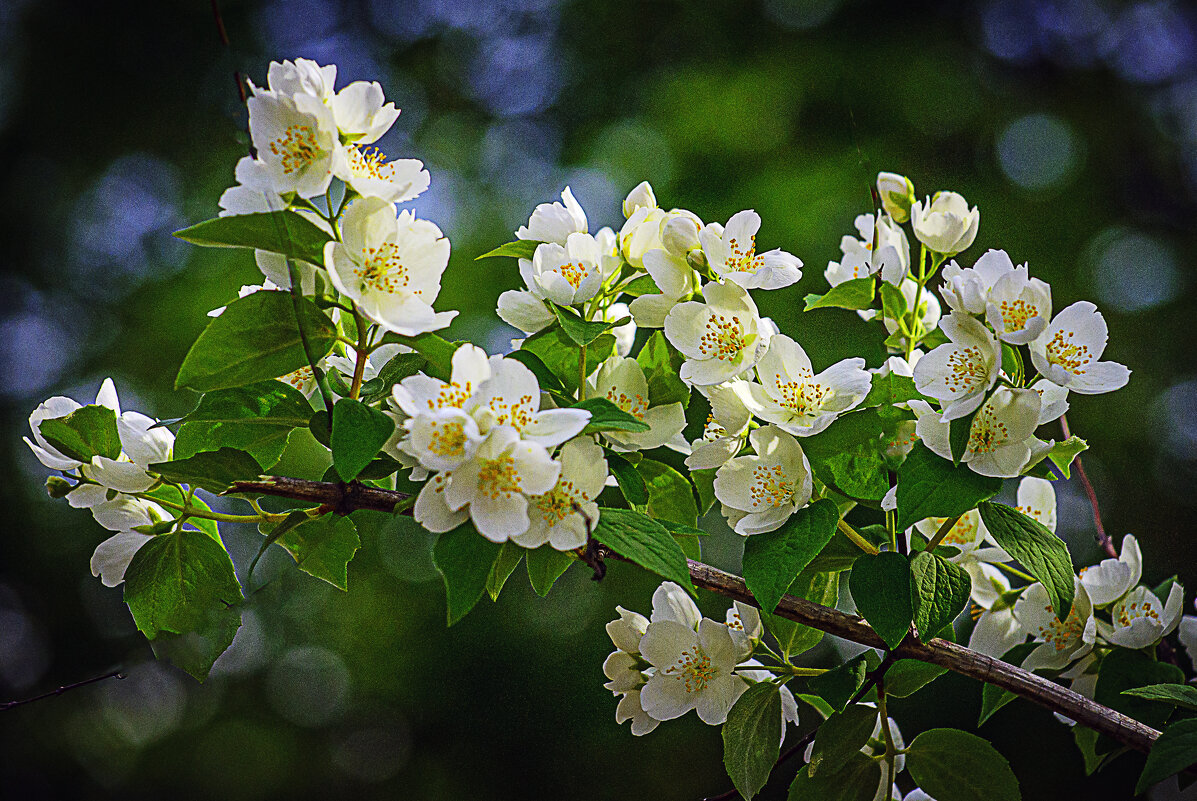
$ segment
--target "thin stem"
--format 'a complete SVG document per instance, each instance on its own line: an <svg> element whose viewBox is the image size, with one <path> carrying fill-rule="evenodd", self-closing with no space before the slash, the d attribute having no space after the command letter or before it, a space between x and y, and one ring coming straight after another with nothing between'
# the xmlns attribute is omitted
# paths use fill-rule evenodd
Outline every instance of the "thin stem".
<svg viewBox="0 0 1197 801"><path fill-rule="evenodd" d="M935 547L941 544L943 540L954 527L963 515L957 515L956 517L948 519L942 524L933 537L928 543L924 550L929 551L933 551Z"/></svg>
<svg viewBox="0 0 1197 801"><path fill-rule="evenodd" d="M355 306L354 317L357 333L357 342L354 347L356 356L355 368L350 389L350 399L358 400L363 381L365 368L369 357L368 346L368 324L357 311Z"/></svg>
<svg viewBox="0 0 1197 801"><path fill-rule="evenodd" d="M144 498L156 504L176 511L183 512L186 517L190 517L230 523L253 523L282 520L287 515L281 514L264 513L252 515L234 515L199 509L185 504L179 504L156 497L149 497L144 493L137 493L136 497Z"/></svg>
<svg viewBox="0 0 1197 801"><path fill-rule="evenodd" d="M1034 584L1037 580L1035 577L1019 569L1005 563L992 563L1000 569L1001 569L1010 574L1028 581Z"/></svg>
<svg viewBox="0 0 1197 801"><path fill-rule="evenodd" d="M895 769L896 749L892 734L890 729L883 678L879 678L877 684L878 710L886 747L885 757L887 768L887 779L883 785L887 788L891 788L895 778Z"/></svg>
<svg viewBox="0 0 1197 801"><path fill-rule="evenodd" d="M879 553L879 549L869 542L842 519L839 519L837 526L844 535L866 553L871 555L875 555Z"/></svg>
<svg viewBox="0 0 1197 801"><path fill-rule="evenodd" d="M0 711L3 711L59 695L69 691L112 678L120 680L125 677L123 671L115 670L102 675L94 677L70 684L61 686L56 689L30 698L0 703Z"/></svg>
<svg viewBox="0 0 1197 801"><path fill-rule="evenodd" d="M1084 469L1081 458L1078 454L1074 460L1078 476L1090 503L1099 545L1111 558L1118 558L1118 554L1111 539L1105 530L1101 517L1098 501L1095 490ZM1065 439L1071 438L1071 433L1065 415L1061 415L1060 422L1063 435Z"/></svg>
<svg viewBox="0 0 1197 801"><path fill-rule="evenodd" d="M586 369L585 369L587 354L587 346L581 344L579 354L578 379L578 391L577 396L579 401L585 400L586 382Z"/></svg>

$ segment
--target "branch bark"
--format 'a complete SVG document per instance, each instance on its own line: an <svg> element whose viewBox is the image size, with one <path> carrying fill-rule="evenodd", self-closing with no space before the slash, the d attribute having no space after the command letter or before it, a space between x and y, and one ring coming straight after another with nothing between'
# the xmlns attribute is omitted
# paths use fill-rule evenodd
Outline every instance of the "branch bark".
<svg viewBox="0 0 1197 801"><path fill-rule="evenodd" d="M1135 750L1146 752L1160 735L1158 731L1056 683L1018 667L951 642L936 638L924 644L909 636L892 654L897 659L912 659L940 666L965 676L1002 688L1052 711L1066 716ZM356 482L340 484L281 477L266 477L263 481L235 483L227 493L261 494L319 503L341 515L358 509L392 512L397 504L410 498L407 494L363 485ZM886 649L884 642L861 618L797 597L785 595L773 614L869 647ZM741 578L703 563L687 559L691 576L695 585L732 599L759 606Z"/></svg>

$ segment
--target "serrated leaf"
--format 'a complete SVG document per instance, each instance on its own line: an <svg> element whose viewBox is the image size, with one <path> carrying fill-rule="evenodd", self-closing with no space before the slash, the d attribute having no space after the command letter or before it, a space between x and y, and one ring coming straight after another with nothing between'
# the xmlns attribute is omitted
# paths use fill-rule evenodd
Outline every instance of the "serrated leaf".
<svg viewBox="0 0 1197 801"><path fill-rule="evenodd" d="M1122 691L1122 695L1130 695L1152 701L1158 701L1171 704L1178 707L1190 710L1197 711L1197 688L1188 685L1178 684L1156 684Z"/></svg>
<svg viewBox="0 0 1197 801"><path fill-rule="evenodd" d="M927 517L951 518L963 514L994 495L1001 489L1002 479L978 475L966 466L954 466L918 442L898 470L896 497L898 508L898 530L905 530Z"/></svg>
<svg viewBox="0 0 1197 801"><path fill-rule="evenodd" d="M1018 781L1005 758L985 740L975 735L956 729L939 728L926 731L918 735L907 748L906 768L920 788L938 801L1020 801L1021 797Z"/></svg>
<svg viewBox="0 0 1197 801"><path fill-rule="evenodd" d="M296 320L296 302L300 321L313 359L317 360L327 355L336 340L336 328L326 314L307 298L293 298L289 292L259 291L230 303L221 315L211 320L192 346L182 364L175 382L175 389L188 388L203 392L241 386L279 377L310 364Z"/></svg>
<svg viewBox="0 0 1197 801"><path fill-rule="evenodd" d="M798 575L814 558L835 533L839 517L838 509L832 501L824 499L798 510L776 531L746 537L742 571L746 584L765 612L773 612L788 588Z"/></svg>
<svg viewBox="0 0 1197 801"><path fill-rule="evenodd" d="M658 406L678 402L684 407L688 405L691 394L690 389L680 378L680 369L685 357L669 344L662 331L658 330L648 337L636 360L643 370L648 384L650 406Z"/></svg>
<svg viewBox="0 0 1197 801"><path fill-rule="evenodd" d="M685 555L668 530L647 516L629 510L601 508L599 520L593 531L593 536L597 541L644 568L666 579L677 583L693 595L697 594L692 584Z"/></svg>
<svg viewBox="0 0 1197 801"><path fill-rule="evenodd" d="M1197 718L1179 721L1165 728L1148 753L1147 760L1136 786L1135 793L1140 795L1154 784L1185 769L1197 761Z"/></svg>
<svg viewBox="0 0 1197 801"><path fill-rule="evenodd" d="M65 456L89 464L96 455L115 460L120 456L121 448L115 413L112 409L99 405L86 405L62 417L42 420L39 425L39 431L46 441Z"/></svg>
<svg viewBox="0 0 1197 801"><path fill-rule="evenodd" d="M983 522L999 546L1025 567L1030 574L1043 584L1060 620L1065 621L1072 607L1074 592L1074 579L1071 557L1064 542L1038 521L1010 507L985 501L978 506Z"/></svg>
<svg viewBox="0 0 1197 801"><path fill-rule="evenodd" d="M476 604L485 590L491 568L501 549L501 545L490 541L478 533L470 523L466 523L450 531L440 535L433 549L433 561L446 587L447 603L447 623L451 626L467 614Z"/></svg>
<svg viewBox="0 0 1197 801"><path fill-rule="evenodd" d="M650 426L631 414L621 409L606 398L594 397L572 404L570 408L580 409L591 413L591 419L582 433L587 434L612 430L634 432L645 432L651 430Z"/></svg>
<svg viewBox="0 0 1197 801"><path fill-rule="evenodd" d="M875 706L855 705L832 715L819 726L808 764L808 774L813 777L821 773L834 773L868 742L878 720L878 712Z"/></svg>
<svg viewBox="0 0 1197 801"><path fill-rule="evenodd" d="M648 492L644 479L632 463L623 456L608 449L604 449L610 473L614 476L621 492L628 503L634 506L642 506L648 503Z"/></svg>
<svg viewBox="0 0 1197 801"><path fill-rule="evenodd" d="M174 233L176 237L200 246L250 248L265 250L317 265L324 265L324 246L331 239L328 234L308 219L293 211L277 211L219 217L202 222Z"/></svg>
<svg viewBox="0 0 1197 801"><path fill-rule="evenodd" d="M773 766L778 758L783 724L780 687L772 682L762 682L751 686L743 693L732 707L722 728L725 768L735 787L745 801L750 801L766 784Z"/></svg>
<svg viewBox="0 0 1197 801"><path fill-rule="evenodd" d="M872 801L882 781L882 767L880 763L860 753L852 754L836 773L822 772L815 776L809 774L809 766L800 770L792 783L787 797L789 801Z"/></svg>
<svg viewBox="0 0 1197 801"><path fill-rule="evenodd" d="M332 428L330 442L334 468L343 481L351 481L378 456L380 450L395 431L395 420L383 412L351 399L343 397L334 404L332 416Z"/></svg>
<svg viewBox="0 0 1197 801"><path fill-rule="evenodd" d="M572 553L557 551L547 544L527 552L526 565L530 583L534 591L542 597L547 595L555 583L576 560Z"/></svg>
<svg viewBox="0 0 1197 801"><path fill-rule="evenodd" d="M308 426L313 410L304 395L284 382L272 380L208 393L203 396L194 410L183 418L175 441L173 453L176 459L227 446L248 452L265 468L275 464L281 455L292 430Z"/></svg>
<svg viewBox="0 0 1197 801"><path fill-rule="evenodd" d="M1061 476L1066 479L1070 478L1070 467L1078 455L1088 449L1087 441L1076 436L1072 436L1062 442L1056 443L1045 453L1040 455L1039 459L1030 463L1024 472L1029 475L1051 479Z"/></svg>
<svg viewBox="0 0 1197 801"><path fill-rule="evenodd" d="M492 565L487 580L486 589L492 601L497 601L503 587L508 579L525 555L526 550L513 542L509 541L503 543L500 551Z"/></svg>
<svg viewBox="0 0 1197 801"><path fill-rule="evenodd" d="M149 465L149 471L157 474L167 481L204 489L217 494L222 493L237 481L252 480L261 474L262 467L250 454L234 448L222 447L214 451L204 451L187 458Z"/></svg>
<svg viewBox="0 0 1197 801"><path fill-rule="evenodd" d="M658 521L668 521L694 527L697 523L697 506L692 485L682 474L668 465L651 459L643 459L634 467L644 481L648 497L646 510L649 516Z"/></svg>
<svg viewBox="0 0 1197 801"><path fill-rule="evenodd" d="M912 601L914 608L913 621L921 639L927 641L945 626L950 624L969 602L971 587L971 578L966 570L935 553L923 551L915 555L910 563Z"/></svg>
<svg viewBox="0 0 1197 801"><path fill-rule="evenodd" d="M354 521L350 518L329 513L318 519L300 525L287 531L277 538L277 543L291 555L299 569L342 590L347 590L347 566L361 545Z"/></svg>
<svg viewBox="0 0 1197 801"><path fill-rule="evenodd" d="M896 648L906 636L913 617L912 593L910 563L907 557L895 552L884 552L874 555L864 554L854 562L849 579L849 587L859 612L891 649Z"/></svg>
<svg viewBox="0 0 1197 801"><path fill-rule="evenodd" d="M854 499L880 501L890 489L884 453L888 444L883 423L876 410L872 409L845 415L836 420L823 432L803 439L803 448L816 474L830 486Z"/></svg>
<svg viewBox="0 0 1197 801"><path fill-rule="evenodd" d="M542 242L534 240L519 239L506 243L488 252L476 257L475 260L500 257L508 257L520 259L532 259L536 249Z"/></svg>
<svg viewBox="0 0 1197 801"><path fill-rule="evenodd" d="M804 312L817 308L826 308L830 307L854 310L868 309L872 304L875 296L874 281L873 277L863 277L845 281L833 287L823 295L810 294L804 298L805 304Z"/></svg>

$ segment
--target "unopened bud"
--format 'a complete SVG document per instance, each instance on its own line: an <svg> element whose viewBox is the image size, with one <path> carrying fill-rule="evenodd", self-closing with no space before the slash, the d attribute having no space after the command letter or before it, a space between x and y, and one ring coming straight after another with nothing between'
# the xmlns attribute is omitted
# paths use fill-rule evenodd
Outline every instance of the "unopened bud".
<svg viewBox="0 0 1197 801"><path fill-rule="evenodd" d="M661 238L664 249L676 256L685 257L690 251L699 247L699 224L695 218L686 213L670 214L661 230Z"/></svg>
<svg viewBox="0 0 1197 801"><path fill-rule="evenodd" d="M896 173L880 172L877 178L877 188L885 211L899 224L906 222L910 216L910 211L915 198L913 183L906 177Z"/></svg>
<svg viewBox="0 0 1197 801"><path fill-rule="evenodd" d="M75 486L60 476L51 476L46 479L46 490L50 498L60 499L65 497L71 490Z"/></svg>
<svg viewBox="0 0 1197 801"><path fill-rule="evenodd" d="M646 181L642 181L625 198L622 209L625 218L630 218L638 207L645 207L651 209L657 208L657 200L650 184Z"/></svg>

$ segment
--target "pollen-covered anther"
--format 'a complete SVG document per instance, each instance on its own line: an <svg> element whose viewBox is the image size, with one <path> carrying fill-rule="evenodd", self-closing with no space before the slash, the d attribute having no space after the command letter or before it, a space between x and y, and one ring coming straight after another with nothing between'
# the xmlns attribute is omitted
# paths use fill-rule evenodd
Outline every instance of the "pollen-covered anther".
<svg viewBox="0 0 1197 801"><path fill-rule="evenodd" d="M738 316L733 315L730 320L722 315L712 313L708 318L702 335L699 340L698 347L701 353L706 356L713 356L722 361L734 359L746 347L747 341Z"/></svg>
<svg viewBox="0 0 1197 801"><path fill-rule="evenodd" d="M289 175L305 168L315 161L319 153L315 135L310 126L297 124L292 124L286 128L282 136L268 143L270 152L278 158L284 173Z"/></svg>
<svg viewBox="0 0 1197 801"><path fill-rule="evenodd" d="M1076 375L1085 375L1086 367L1092 359L1089 348L1084 344L1079 345L1073 342L1074 332L1057 331L1046 346L1046 354L1048 362L1059 366Z"/></svg>
<svg viewBox="0 0 1197 801"><path fill-rule="evenodd" d="M753 479L749 490L752 506L756 508L763 504L769 507L775 507L780 506L790 501L794 492L794 484L786 479L784 471L779 464L772 467L758 466L753 469Z"/></svg>
<svg viewBox="0 0 1197 801"><path fill-rule="evenodd" d="M375 290L392 294L406 288L410 281L407 269L403 265L397 243L385 242L376 247L363 247L362 252L362 266L353 271L361 281L364 289L369 287Z"/></svg>

